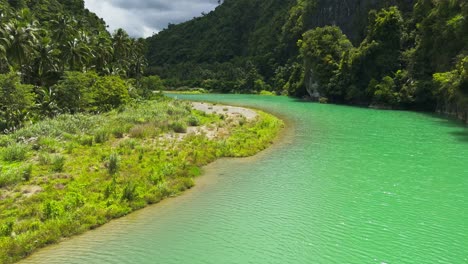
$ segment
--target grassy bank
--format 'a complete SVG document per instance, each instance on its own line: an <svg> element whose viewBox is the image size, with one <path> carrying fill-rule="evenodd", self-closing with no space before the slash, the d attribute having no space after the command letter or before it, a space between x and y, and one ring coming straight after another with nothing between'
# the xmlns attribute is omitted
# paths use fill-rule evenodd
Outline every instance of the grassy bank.
<svg viewBox="0 0 468 264"><path fill-rule="evenodd" d="M0 263L10 263L28 255L36 249L58 241L62 238L81 233L168 197L177 195L194 185L193 178L200 174L200 167L220 157L237 157L250 156L267 147L275 137L282 126L282 122L269 114L258 112L258 117L252 121L220 115L209 115L192 109L190 103L164 98L157 101L149 101L100 115L65 115L28 126L12 134L0 136Z"/></svg>

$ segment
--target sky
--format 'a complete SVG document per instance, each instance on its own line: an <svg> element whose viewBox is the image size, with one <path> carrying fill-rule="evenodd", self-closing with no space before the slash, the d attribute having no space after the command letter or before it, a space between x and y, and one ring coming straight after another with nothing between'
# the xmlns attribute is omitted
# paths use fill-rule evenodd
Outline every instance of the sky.
<svg viewBox="0 0 468 264"><path fill-rule="evenodd" d="M121 28L125 29L132 37L147 37L152 35L167 27L169 23L175 24L186 21L199 16L203 12L207 13L216 7L218 0L85 0L85 6L91 11L95 13L100 17L104 19L109 26L109 31L112 32L116 29Z"/></svg>

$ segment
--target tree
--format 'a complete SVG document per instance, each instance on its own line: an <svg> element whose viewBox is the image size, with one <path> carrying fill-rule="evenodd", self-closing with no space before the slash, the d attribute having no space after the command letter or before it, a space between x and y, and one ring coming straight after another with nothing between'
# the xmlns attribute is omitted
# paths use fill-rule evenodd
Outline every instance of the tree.
<svg viewBox="0 0 468 264"><path fill-rule="evenodd" d="M37 21L33 21L32 23L26 22L21 21L16 19L13 19L6 23L3 28L5 40L3 42L5 46L6 43L6 53L8 61L13 65L16 70L22 70L23 66L32 58L31 54L35 54L35 46L37 42L37 36L38 38L37 30Z"/></svg>
<svg viewBox="0 0 468 264"><path fill-rule="evenodd" d="M97 72L101 74L110 74L110 69L109 65L113 59L113 55L114 51L112 45L112 41L107 33L101 32L100 34L91 39L91 43L93 51L94 63L94 67Z"/></svg>
<svg viewBox="0 0 468 264"><path fill-rule="evenodd" d="M32 85L27 85L21 84L20 77L17 73L13 72L6 74L0 74L0 128L2 131L9 130L16 128L23 123L29 114L29 110L31 110L34 105L33 98L34 98Z"/></svg>
<svg viewBox="0 0 468 264"><path fill-rule="evenodd" d="M62 53L62 63L66 62L69 70L74 71L83 71L84 68L93 56L90 48L87 43L81 40L75 38L75 39L68 41L64 46Z"/></svg>
<svg viewBox="0 0 468 264"><path fill-rule="evenodd" d="M35 77L37 81L35 82L39 85L45 85L48 77L52 74L59 71L59 65L60 61L59 60L60 50L57 49L50 38L46 36L40 39L38 43L36 48L37 52L37 55L33 63L33 69Z"/></svg>
<svg viewBox="0 0 468 264"><path fill-rule="evenodd" d="M304 81L308 90L312 91L312 86L315 84L320 92L334 101L342 100L343 96L342 92L337 90L329 85L330 81L336 73L345 52L349 52L353 47L351 43L338 27L334 26L327 26L322 28L317 28L307 32L303 35L303 39L298 42L300 49L301 55L304 61L304 68L305 72Z"/></svg>
<svg viewBox="0 0 468 264"><path fill-rule="evenodd" d="M105 76L98 79L91 88L92 94L92 112L104 112L125 104L130 100L127 84L118 76Z"/></svg>

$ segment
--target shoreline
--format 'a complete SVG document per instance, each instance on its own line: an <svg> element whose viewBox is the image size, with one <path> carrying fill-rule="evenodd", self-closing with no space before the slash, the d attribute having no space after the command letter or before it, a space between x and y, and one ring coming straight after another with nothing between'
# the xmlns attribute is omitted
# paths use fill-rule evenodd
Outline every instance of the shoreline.
<svg viewBox="0 0 468 264"><path fill-rule="evenodd" d="M263 151L272 148L273 142L277 142L279 138L281 138L285 131L284 124L282 120L273 115L267 114L260 110L253 110L245 107L241 107L246 111L256 113L256 116L250 118L249 122L260 123L266 116L270 116L276 119L279 123L279 125L275 131L271 131L271 141L263 143L261 149L256 150L252 153L239 155L239 156L234 155L230 156L216 158L201 167L202 172L201 175L193 178L195 186L204 185L202 184L211 178L205 176L210 165L225 159L240 157L245 157L245 159L251 158L256 156ZM125 215L111 219L103 224L89 228L89 229L78 232L70 236L66 236L53 243L40 247L29 254L21 258L15 260L23 261L27 260L36 253L42 250L47 250L51 246L60 244L61 242L65 242L71 240L75 237L85 235L96 229L102 228L117 220L136 214L135 213L154 206L164 206L168 201L172 201L175 198L184 196L192 191L192 186L175 195L172 195L162 199L158 202L138 208ZM239 110L239 107L228 105L221 105L218 107L226 108L235 111ZM230 131L231 133L235 133L235 131ZM195 189L199 189L197 187L193 186Z"/></svg>

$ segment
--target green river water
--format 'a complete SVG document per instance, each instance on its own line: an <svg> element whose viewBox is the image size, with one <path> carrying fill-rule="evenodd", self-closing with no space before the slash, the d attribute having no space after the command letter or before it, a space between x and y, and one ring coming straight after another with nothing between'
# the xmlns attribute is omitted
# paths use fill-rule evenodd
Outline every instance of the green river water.
<svg viewBox="0 0 468 264"><path fill-rule="evenodd" d="M283 134L271 148L252 158L244 159L222 159L208 166L196 187L179 197L168 200L112 222L102 227L40 251L23 263L187 263L191 264L264 263L468 263L468 129L459 123L423 113L375 110L351 107L300 102L290 98L241 95L178 95L179 98L202 100L260 108L282 117L288 124Z"/></svg>

